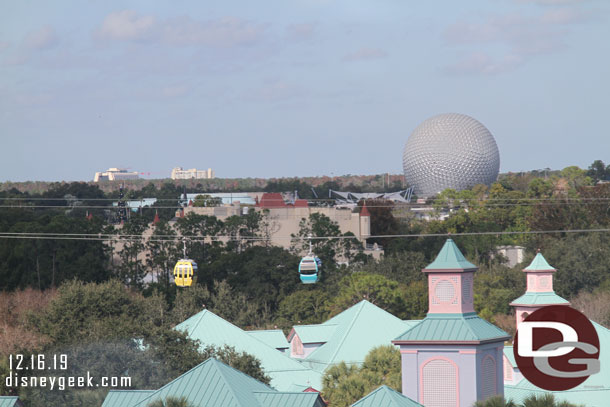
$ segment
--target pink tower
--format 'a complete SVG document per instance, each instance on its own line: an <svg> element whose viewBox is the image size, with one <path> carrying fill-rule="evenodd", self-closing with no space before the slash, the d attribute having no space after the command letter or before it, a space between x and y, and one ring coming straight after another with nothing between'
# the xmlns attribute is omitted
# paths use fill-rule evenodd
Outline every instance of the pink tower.
<svg viewBox="0 0 610 407"><path fill-rule="evenodd" d="M496 395L503 395L503 343L511 337L507 333L479 317L474 310L473 301L473 278L477 268L465 258L452 240L448 239L433 263L421 271L428 275L429 295L429 310L426 318L395 339L393 343L400 346L402 361L402 390L404 395L426 406L443 407L470 407L478 400L483 400Z"/></svg>
<svg viewBox="0 0 610 407"><path fill-rule="evenodd" d="M531 313L542 307L550 305L571 305L568 301L556 294L553 289L553 275L557 270L549 265L541 253L537 253L530 265L522 270L526 273L527 283L526 293L509 304L515 308L516 320L516 327L518 328L520 323Z"/></svg>

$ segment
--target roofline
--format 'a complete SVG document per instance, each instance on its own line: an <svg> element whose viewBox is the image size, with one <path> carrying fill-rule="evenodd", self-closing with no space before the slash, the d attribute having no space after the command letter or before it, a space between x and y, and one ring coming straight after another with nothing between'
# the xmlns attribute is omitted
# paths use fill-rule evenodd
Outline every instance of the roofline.
<svg viewBox="0 0 610 407"><path fill-rule="evenodd" d="M461 341L439 340L433 340L429 341L425 340L393 340L391 344L398 345L441 345L452 344L450 345L459 344L464 344L471 345L484 344L494 342L504 342L512 338L509 336L503 336L489 339L472 341Z"/></svg>
<svg viewBox="0 0 610 407"><path fill-rule="evenodd" d="M517 303L513 302L509 303L509 306L517 306L530 307L532 308L537 307L548 306L559 305L570 306L570 302L566 300L565 301L567 302L563 303L551 303L535 304L531 304Z"/></svg>
<svg viewBox="0 0 610 407"><path fill-rule="evenodd" d="M289 344L292 339L293 335L296 334L295 328L293 327L292 326L291 330L286 338Z"/></svg>
<svg viewBox="0 0 610 407"><path fill-rule="evenodd" d="M521 271L528 272L555 272L558 270L554 268L548 269L530 269L526 268Z"/></svg>
<svg viewBox="0 0 610 407"><path fill-rule="evenodd" d="M463 268L443 269L430 269L426 268L422 269L422 272L428 273L433 272L431 273L436 273L457 272L471 272L469 271L475 272L478 270L478 266L473 268Z"/></svg>

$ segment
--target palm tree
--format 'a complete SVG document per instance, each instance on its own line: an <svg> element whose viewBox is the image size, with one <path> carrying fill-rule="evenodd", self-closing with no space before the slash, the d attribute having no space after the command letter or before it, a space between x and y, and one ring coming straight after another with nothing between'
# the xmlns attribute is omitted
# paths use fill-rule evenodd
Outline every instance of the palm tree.
<svg viewBox="0 0 610 407"><path fill-rule="evenodd" d="M477 401L472 407L517 407L517 405L511 400L506 401L502 396L495 396L490 398L489 398L484 401Z"/></svg>
<svg viewBox="0 0 610 407"><path fill-rule="evenodd" d="M540 396L532 395L528 397L519 405L511 400L506 401L502 396L495 396L483 401L477 401L472 407L580 407L577 405L564 401L556 401L554 395L549 393L546 393Z"/></svg>
<svg viewBox="0 0 610 407"><path fill-rule="evenodd" d="M147 407L195 407L184 397L173 397L169 396L165 400L159 399L155 401L148 404Z"/></svg>
<svg viewBox="0 0 610 407"><path fill-rule="evenodd" d="M525 407L579 407L578 405L564 401L556 402L554 395L549 393L545 393L544 395L540 396L532 395L528 397L523 401L522 406Z"/></svg>

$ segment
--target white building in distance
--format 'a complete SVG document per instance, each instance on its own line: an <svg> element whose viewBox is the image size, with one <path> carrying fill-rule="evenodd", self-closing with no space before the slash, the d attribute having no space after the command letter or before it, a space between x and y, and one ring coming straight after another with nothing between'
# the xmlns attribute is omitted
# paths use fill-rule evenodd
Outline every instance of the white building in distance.
<svg viewBox="0 0 610 407"><path fill-rule="evenodd" d="M171 179L211 179L216 177L214 172L210 167L206 170L198 170L195 168L185 170L181 167L174 167L171 173Z"/></svg>
<svg viewBox="0 0 610 407"><path fill-rule="evenodd" d="M96 172L94 178L94 182L104 181L127 180L138 179L139 177L138 172L129 172L125 169L115 168L110 168L105 172Z"/></svg>

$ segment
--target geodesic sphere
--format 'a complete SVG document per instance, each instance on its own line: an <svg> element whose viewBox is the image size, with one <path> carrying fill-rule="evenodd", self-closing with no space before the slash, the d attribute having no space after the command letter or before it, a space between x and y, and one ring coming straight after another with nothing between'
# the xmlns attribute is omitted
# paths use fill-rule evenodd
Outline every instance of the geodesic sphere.
<svg viewBox="0 0 610 407"><path fill-rule="evenodd" d="M489 185L497 179L500 163L499 151L494 138L487 128L473 118L463 114L449 113L435 116L426 120L417 127L406 142L403 155L403 168L407 184L414 187L414 193L420 197L430 197L448 188L459 190L467 189L477 184L484 184Z"/></svg>

